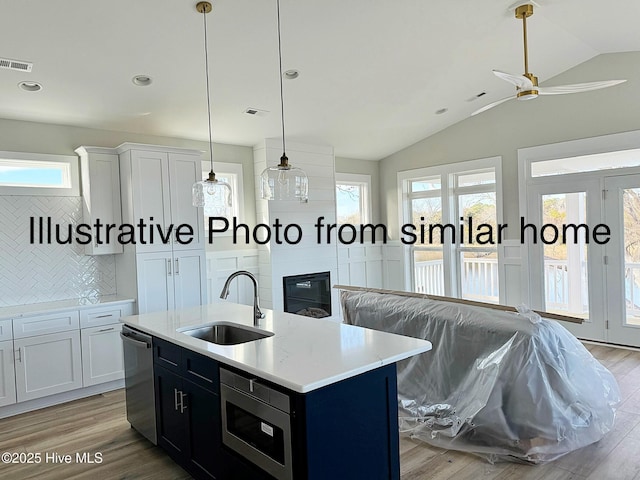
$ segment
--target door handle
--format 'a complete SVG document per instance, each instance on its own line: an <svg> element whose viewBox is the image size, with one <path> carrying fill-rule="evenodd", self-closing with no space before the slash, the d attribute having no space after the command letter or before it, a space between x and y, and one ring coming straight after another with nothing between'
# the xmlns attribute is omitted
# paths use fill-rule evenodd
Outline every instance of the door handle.
<svg viewBox="0 0 640 480"><path fill-rule="evenodd" d="M178 410L178 392L177 388L174 388L174 410Z"/></svg>
<svg viewBox="0 0 640 480"><path fill-rule="evenodd" d="M171 259L167 259L168 275L171 276L172 274L172 270Z"/></svg>
<svg viewBox="0 0 640 480"><path fill-rule="evenodd" d="M175 260L175 275L179 275L179 260L177 257Z"/></svg>
<svg viewBox="0 0 640 480"><path fill-rule="evenodd" d="M16 350L17 356L18 358L15 359L16 361L21 363L22 361L22 347L20 347Z"/></svg>

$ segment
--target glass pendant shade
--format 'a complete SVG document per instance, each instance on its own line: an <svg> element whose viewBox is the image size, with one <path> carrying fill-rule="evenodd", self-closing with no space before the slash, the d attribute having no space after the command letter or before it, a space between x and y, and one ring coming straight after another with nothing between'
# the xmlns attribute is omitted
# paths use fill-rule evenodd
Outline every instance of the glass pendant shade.
<svg viewBox="0 0 640 480"><path fill-rule="evenodd" d="M268 167L261 173L261 195L263 199L270 200L293 200L308 201L308 178L304 171L298 168L289 165L288 163L281 160L280 164L272 167Z"/></svg>
<svg viewBox="0 0 640 480"><path fill-rule="evenodd" d="M221 180L217 180L214 173L210 172L207 179L194 183L192 189L192 200L193 206L205 208L205 213L209 216L226 216L230 213L232 206L232 194L231 186L226 182Z"/></svg>

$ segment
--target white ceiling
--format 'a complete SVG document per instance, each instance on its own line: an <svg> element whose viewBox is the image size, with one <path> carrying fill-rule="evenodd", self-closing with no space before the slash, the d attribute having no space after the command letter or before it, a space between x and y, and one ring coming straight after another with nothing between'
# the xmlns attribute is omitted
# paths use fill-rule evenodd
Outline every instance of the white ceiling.
<svg viewBox="0 0 640 480"><path fill-rule="evenodd" d="M512 0L281 0L283 69L298 68L301 77L284 83L287 138L334 146L337 156L376 160L386 156L463 119L484 104L513 93L510 86L492 75L491 68L522 74L522 24L513 17ZM31 74L0 69L0 118L16 119L201 140L208 139L206 110L202 16L195 11L195 0L1 0L0 57L34 62ZM208 17L214 138L216 142L251 146L265 138L280 136L276 20L276 0L214 0L214 10ZM529 22L530 69L542 82L598 54L640 50L637 20L640 16L640 3L636 0L542 0ZM22 80L42 82L44 90L27 94L16 86ZM137 88L130 79L137 74L151 75L154 84ZM265 116L250 116L242 112L249 106L271 112ZM488 92L481 100L466 101L482 91ZM609 79L605 71L600 78L584 78L588 81ZM434 115L439 108L449 108L447 114Z"/></svg>

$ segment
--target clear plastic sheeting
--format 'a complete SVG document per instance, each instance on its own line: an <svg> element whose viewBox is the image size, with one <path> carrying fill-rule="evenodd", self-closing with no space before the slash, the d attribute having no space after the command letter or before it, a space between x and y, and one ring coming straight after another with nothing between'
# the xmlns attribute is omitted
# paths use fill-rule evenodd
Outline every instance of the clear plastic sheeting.
<svg viewBox="0 0 640 480"><path fill-rule="evenodd" d="M399 425L402 432L440 447L470 452L484 457L490 461L518 461L530 463L544 463L599 440L613 428L616 406L620 399L619 388L612 374L595 359L573 335L557 322L544 319L536 323L519 314L443 301L364 291L341 291L341 298L345 323L425 339L433 344L433 350L398 362Z"/></svg>

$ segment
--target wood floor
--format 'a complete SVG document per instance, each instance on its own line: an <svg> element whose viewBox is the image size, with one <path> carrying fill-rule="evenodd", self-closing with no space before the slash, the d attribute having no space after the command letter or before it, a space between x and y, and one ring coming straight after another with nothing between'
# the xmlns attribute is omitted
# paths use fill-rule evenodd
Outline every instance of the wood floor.
<svg viewBox="0 0 640 480"><path fill-rule="evenodd" d="M124 391L120 390L6 419L0 420L0 452L42 453L41 463L22 465L0 463L0 480L75 480L80 479L103 480L117 479L122 480L175 480L192 478L159 450L129 427L124 415ZM601 441L546 465L534 466L506 463L490 464L479 457L459 452L443 450L406 438L400 439L402 480L433 479L475 480L480 479L503 480L623 480L640 479L640 352L588 345L587 349L616 375L622 392L623 402L619 408L614 429ZM96 453L102 453L102 464L77 464L75 454L86 452L93 458ZM73 456L72 464L54 463L45 459L45 453ZM337 476L331 480L342 480Z"/></svg>

